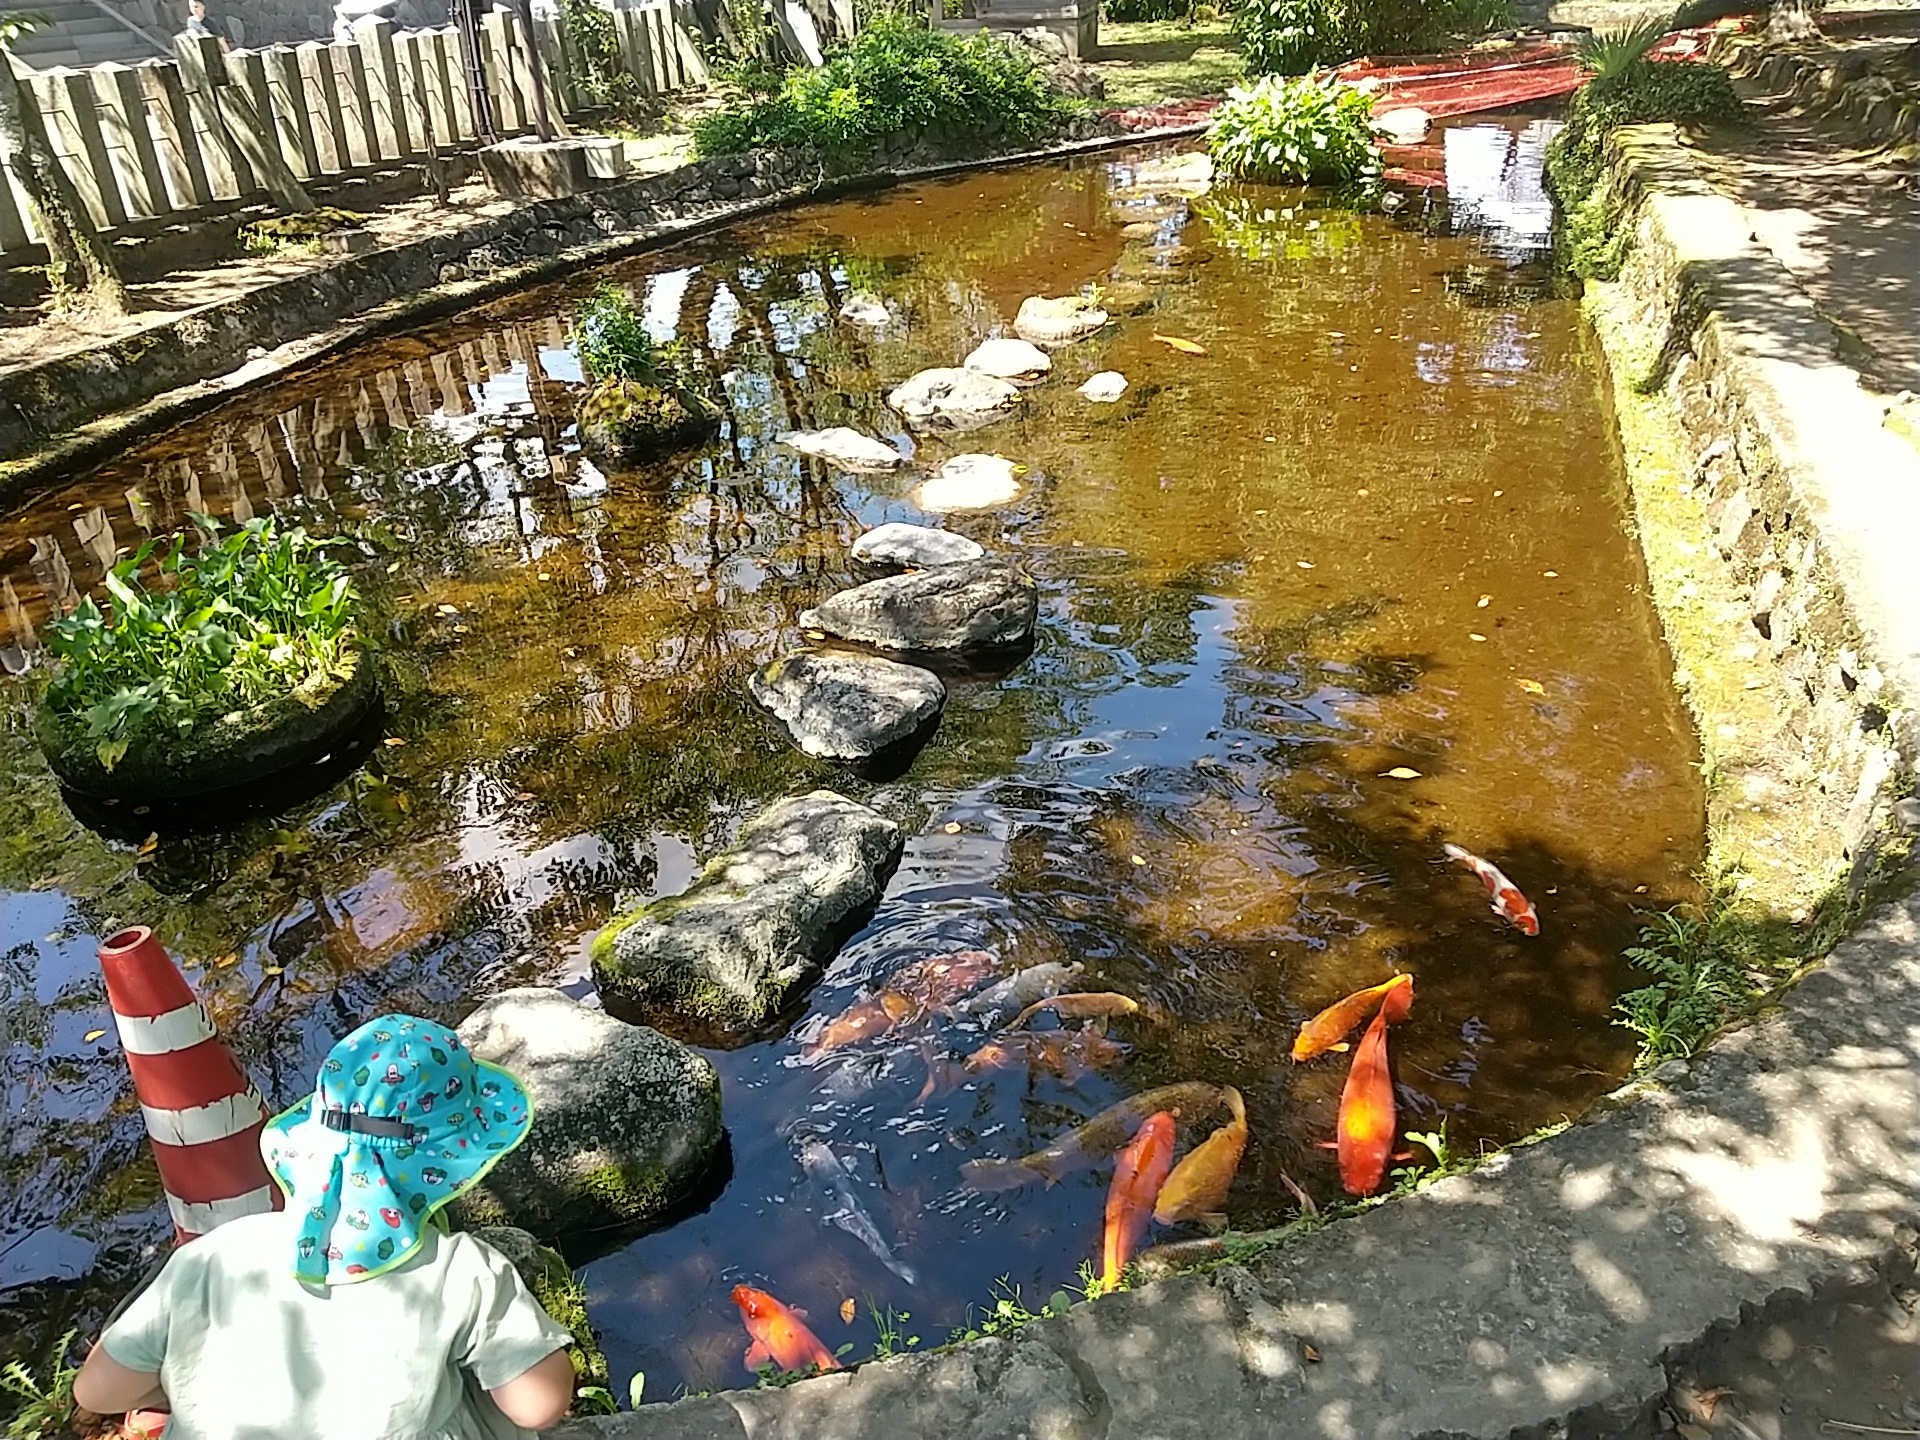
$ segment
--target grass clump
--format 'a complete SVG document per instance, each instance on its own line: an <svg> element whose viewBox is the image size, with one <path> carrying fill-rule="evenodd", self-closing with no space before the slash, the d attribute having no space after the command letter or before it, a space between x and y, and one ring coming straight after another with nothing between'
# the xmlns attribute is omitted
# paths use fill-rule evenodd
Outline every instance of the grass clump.
<svg viewBox="0 0 1920 1440"><path fill-rule="evenodd" d="M729 106L698 120L693 128L696 153L705 156L774 147L812 153L841 166L860 163L898 137L915 137L943 154L965 154L1002 139L1028 140L1082 111L1080 103L1055 91L1034 59L1020 46L983 32L965 37L928 29L902 16L885 15L850 42L833 48L824 67L789 72L776 92Z"/></svg>
<svg viewBox="0 0 1920 1440"><path fill-rule="evenodd" d="M1666 22L1654 22L1598 40L1582 58L1596 77L1573 97L1567 126L1550 144L1547 159L1547 186L1561 206L1565 220L1560 241L1563 265L1583 278L1612 279L1619 273L1630 239L1619 200L1603 182L1607 134L1622 126L1655 123L1691 125L1742 120L1746 112L1726 70L1712 63L1648 61L1644 52L1660 36L1646 32Z"/></svg>
<svg viewBox="0 0 1920 1440"><path fill-rule="evenodd" d="M1241 0L1234 13L1234 23L1246 50L1248 69L1255 74L1301 75L1317 67L1364 55L1383 55L1442 50L1513 23L1509 0Z"/></svg>
<svg viewBox="0 0 1920 1440"><path fill-rule="evenodd" d="M585 374L592 380L626 380L658 383L675 369L672 348L653 339L627 292L610 282L602 282L579 307L572 328L572 342Z"/></svg>
<svg viewBox="0 0 1920 1440"><path fill-rule="evenodd" d="M1216 166L1239 178L1279 183L1338 183L1371 181L1379 175L1382 161L1369 124L1370 96L1325 77L1267 77L1246 88L1235 87L1217 111L1207 133L1207 146Z"/></svg>
<svg viewBox="0 0 1920 1440"><path fill-rule="evenodd" d="M330 543L258 518L222 540L218 520L197 513L191 517L201 542L190 554L184 535L175 536L158 563L160 586L150 590L139 577L159 542L150 539L106 575L111 616L87 596L72 613L48 625L47 644L60 663L42 702L57 728L79 730L104 768L111 771L131 746L150 738L181 737L224 715L283 697L326 672L344 674L359 642L353 625L358 598L348 573L325 552Z"/></svg>
<svg viewBox="0 0 1920 1440"><path fill-rule="evenodd" d="M39 1440L43 1437L72 1435L77 1412L72 1390L79 1366L67 1360L78 1331L70 1329L54 1342L47 1362L49 1377L44 1382L18 1358L8 1359L0 1369L0 1395L12 1411L0 1435L6 1440Z"/></svg>

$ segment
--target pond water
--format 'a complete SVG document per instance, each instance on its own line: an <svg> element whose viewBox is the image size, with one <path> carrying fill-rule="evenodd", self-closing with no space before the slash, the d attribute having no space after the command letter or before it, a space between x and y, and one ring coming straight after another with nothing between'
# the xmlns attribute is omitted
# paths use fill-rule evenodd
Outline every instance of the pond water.
<svg viewBox="0 0 1920 1440"><path fill-rule="evenodd" d="M1125 1094L1188 1077L1238 1086L1253 1139L1227 1208L1243 1229L1291 1215L1287 1176L1324 1201L1341 1193L1328 1151L1345 1065L1289 1062L1298 1022L1348 990L1411 970L1418 1003L1392 1039L1404 1122L1472 1153L1573 1114L1621 1077L1634 1047L1608 1020L1641 907L1683 900L1702 849L1702 784L1633 541L1596 347L1546 264L1537 121L1442 131L1450 201L1361 216L1302 192L1231 186L1193 197L1137 182L1150 151L978 175L793 211L605 272L643 293L651 326L709 354L731 401L726 437L695 460L642 472L602 473L573 446L567 315L598 273L418 332L241 400L11 514L0 532L0 637L28 659L48 609L95 585L114 554L200 509L233 519L270 512L352 538L393 698L384 743L314 798L192 832L105 839L72 819L30 740L41 665L0 688L0 1019L6 1043L5 1345L10 1354L100 1315L164 1238L164 1215L93 960L99 936L144 921L180 956L275 1107L298 1097L334 1037L390 1007L453 1019L505 985L550 982L589 996L585 949L620 897L675 892L748 814L779 796L830 784L900 821L907 851L874 918L844 947L793 1033L712 1056L723 1076L732 1170L703 1207L650 1234L581 1236L572 1247L618 1380L644 1369L650 1395L747 1382L729 1288L746 1280L810 1310L829 1346L871 1347L873 1326L836 1317L846 1296L913 1311L908 1331L936 1343L1004 1276L1037 1305L1098 1251L1107 1168L996 1195L959 1186L961 1161L1030 1151ZM848 543L877 521L929 521L905 499L918 477L844 478L774 446L778 431L840 424L888 437L924 464L964 450L998 451L1028 466L1020 500L949 524L1030 567L1043 593L1037 648L1007 675L957 678L942 728L903 777L863 781L789 750L745 698L746 674L800 640L796 616L849 581ZM1085 988L1122 990L1149 1009L1112 1027L1128 1055L1078 1082L1003 1070L926 1097L922 1036L952 1059L983 1037L947 1023L802 1063L801 1042L873 982L912 960L974 946L1014 964L1080 960ZM1006 330L1022 297L1101 285L1116 322L1061 352L1018 416L964 437L912 436L881 400L892 383ZM910 1286L824 1217L793 1148L801 1124L854 1164L865 1205L919 1281ZM1501 925L1444 840L1493 857L1540 907L1538 939ZM885 294L898 318L878 339L833 318L854 287ZM1133 382L1120 405L1090 405L1073 388L1102 368Z"/></svg>

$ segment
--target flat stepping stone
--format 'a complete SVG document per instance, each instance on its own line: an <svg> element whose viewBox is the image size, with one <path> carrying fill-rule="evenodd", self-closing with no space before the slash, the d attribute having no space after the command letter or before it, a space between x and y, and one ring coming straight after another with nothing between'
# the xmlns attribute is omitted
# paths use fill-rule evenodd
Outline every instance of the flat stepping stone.
<svg viewBox="0 0 1920 1440"><path fill-rule="evenodd" d="M903 569L922 569L980 559L986 554L984 548L970 539L947 530L891 521L865 533L851 547L852 558L859 563Z"/></svg>
<svg viewBox="0 0 1920 1440"><path fill-rule="evenodd" d="M943 367L921 371L890 391L886 402L913 422L959 428L990 422L1013 408L1019 401L1019 390L1006 380L961 367Z"/></svg>
<svg viewBox="0 0 1920 1440"><path fill-rule="evenodd" d="M907 459L890 445L844 425L817 431L794 431L781 434L778 438L779 443L802 454L822 459L845 470L864 473L892 470L905 465Z"/></svg>
<svg viewBox="0 0 1920 1440"><path fill-rule="evenodd" d="M1093 375L1077 389L1077 393L1090 401L1101 403L1117 402L1129 388L1129 382L1123 374L1113 371L1102 371Z"/></svg>
<svg viewBox="0 0 1920 1440"><path fill-rule="evenodd" d="M892 317L884 302L878 295L864 291L855 291L844 301L838 313L840 319L852 324L874 327L883 327L890 323Z"/></svg>
<svg viewBox="0 0 1920 1440"><path fill-rule="evenodd" d="M592 950L593 979L603 998L724 1043L741 1044L766 1030L815 983L847 937L871 914L899 857L903 841L898 826L869 808L828 790L779 800L746 823L731 848L713 857L685 892L650 901L616 916L596 937Z"/></svg>
<svg viewBox="0 0 1920 1440"><path fill-rule="evenodd" d="M941 679L927 670L874 656L808 649L784 655L750 677L749 687L755 701L782 723L791 741L806 754L827 760L860 761L905 746L938 722L947 694Z"/></svg>
<svg viewBox="0 0 1920 1440"><path fill-rule="evenodd" d="M1030 297L1022 302L1014 323L1015 332L1020 337L1037 344L1059 344L1079 339L1103 327L1108 321L1108 313L1096 303L1081 295L1055 298Z"/></svg>
<svg viewBox="0 0 1920 1440"><path fill-rule="evenodd" d="M1031 577L1009 560L988 558L883 578L841 592L799 617L802 627L861 644L907 652L955 652L1007 649L1031 640L1038 607L1037 587Z"/></svg>
<svg viewBox="0 0 1920 1440"><path fill-rule="evenodd" d="M1018 498L1023 488L1016 475L1023 468L1005 457L986 454L964 454L945 461L931 477L914 490L911 498L921 509L936 513L993 508L1005 505Z"/></svg>
<svg viewBox="0 0 1920 1440"><path fill-rule="evenodd" d="M993 338L985 341L967 356L962 368L1012 381L1038 381L1051 371L1051 361L1047 354L1036 346L1024 340L1008 338Z"/></svg>

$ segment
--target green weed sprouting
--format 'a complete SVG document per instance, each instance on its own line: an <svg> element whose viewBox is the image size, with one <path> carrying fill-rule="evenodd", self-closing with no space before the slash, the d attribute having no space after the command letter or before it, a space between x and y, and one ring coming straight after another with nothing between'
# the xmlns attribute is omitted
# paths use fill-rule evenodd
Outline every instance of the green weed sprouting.
<svg viewBox="0 0 1920 1440"><path fill-rule="evenodd" d="M157 563L162 588L148 589L139 574L161 543L152 538L107 572L110 617L89 596L70 614L47 625L47 644L60 664L43 702L62 728L77 727L109 771L142 736L185 735L213 718L282 697L321 674L344 672L357 641L354 623L358 598L348 573L324 552L336 541L316 540L299 527L284 529L259 518L221 540L219 521L198 512L190 516L201 543L191 554L178 534Z"/></svg>
<svg viewBox="0 0 1920 1440"><path fill-rule="evenodd" d="M1231 175L1256 181L1312 183L1368 182L1379 176L1383 160L1370 125L1371 97L1330 77L1266 77L1249 87L1233 87L1215 114L1205 137L1214 163Z"/></svg>
<svg viewBox="0 0 1920 1440"><path fill-rule="evenodd" d="M877 1333L872 1359L885 1359L918 1347L922 1341L920 1335L905 1333L912 1312L894 1309L890 1304L880 1306L869 1295L866 1308Z"/></svg>
<svg viewBox="0 0 1920 1440"><path fill-rule="evenodd" d="M1689 906L1653 913L1641 933L1641 943L1624 951L1629 960L1655 977L1652 984L1623 994L1616 1003L1620 1024L1640 1037L1640 1051L1635 1064L1641 1068L1690 1055L1752 1000L1759 988L1719 942L1705 913Z"/></svg>
<svg viewBox="0 0 1920 1440"><path fill-rule="evenodd" d="M965 37L930 29L902 16L882 15L852 41L830 49L825 66L790 71L775 94L722 108L693 124L696 153L707 156L773 146L818 154L843 165L869 158L887 139L916 134L942 152L962 155L996 139L1027 140L1086 107L1054 90L1025 48L985 33Z"/></svg>
<svg viewBox="0 0 1920 1440"><path fill-rule="evenodd" d="M66 1362L78 1330L70 1329L55 1341L48 1360L50 1377L44 1384L20 1359L8 1359L0 1369L0 1393L14 1402L15 1412L5 1425L4 1440L34 1440L69 1433L76 1407L72 1394L73 1382L79 1367Z"/></svg>
<svg viewBox="0 0 1920 1440"><path fill-rule="evenodd" d="M624 380L658 383L672 365L671 348L653 339L627 291L609 282L602 282L579 307L572 328L573 343L584 371L591 380Z"/></svg>
<svg viewBox="0 0 1920 1440"><path fill-rule="evenodd" d="M1010 1333L1038 1320L1065 1313L1071 1304L1071 1297L1066 1290L1056 1290L1039 1312L1031 1310L1024 1303L1019 1286L1011 1282L1010 1276L1004 1274L994 1282L990 1290L991 1303L980 1310L976 1319L976 1307L969 1305L963 1324L950 1331L950 1342L956 1343L974 1340L987 1336ZM1087 1280L1088 1272L1083 1264L1082 1279ZM1086 1298L1096 1298L1097 1289ZM1099 1278L1095 1276L1092 1283L1097 1287Z"/></svg>

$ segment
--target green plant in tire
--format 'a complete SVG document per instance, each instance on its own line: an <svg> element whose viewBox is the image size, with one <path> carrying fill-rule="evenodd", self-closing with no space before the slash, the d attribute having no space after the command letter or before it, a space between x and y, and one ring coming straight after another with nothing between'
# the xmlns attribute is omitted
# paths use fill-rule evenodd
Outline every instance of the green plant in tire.
<svg viewBox="0 0 1920 1440"><path fill-rule="evenodd" d="M1366 94L1323 76L1285 77L1267 76L1249 87L1231 89L1207 131L1207 146L1216 166L1239 178L1279 183L1367 183L1377 178L1383 162L1370 125L1371 100Z"/></svg>
<svg viewBox="0 0 1920 1440"><path fill-rule="evenodd" d="M58 726L78 729L109 772L132 746L149 738L184 737L206 722L284 696L317 676L346 673L360 642L354 626L358 598L350 576L326 551L339 542L315 539L300 527L282 528L270 519L256 519L223 538L218 520L193 514L199 545L189 551L186 535L176 535L157 561L157 583L150 587L140 576L163 542L151 538L108 572L106 611L87 596L73 612L47 626L47 646L60 663L42 703Z"/></svg>

